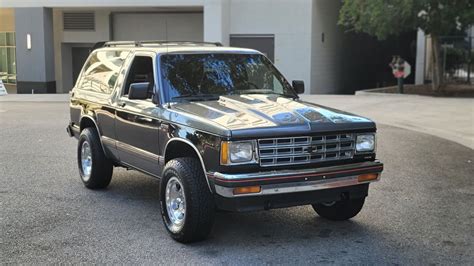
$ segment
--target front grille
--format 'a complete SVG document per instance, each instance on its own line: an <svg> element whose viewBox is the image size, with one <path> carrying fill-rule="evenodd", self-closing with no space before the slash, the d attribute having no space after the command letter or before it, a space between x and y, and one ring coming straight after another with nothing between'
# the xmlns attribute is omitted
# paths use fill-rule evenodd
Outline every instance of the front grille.
<svg viewBox="0 0 474 266"><path fill-rule="evenodd" d="M260 164L262 167L312 163L348 159L353 158L355 147L355 134L351 133L346 133L342 134L336 134L317 136L289 137L285 138L267 138L258 140L258 149Z"/></svg>

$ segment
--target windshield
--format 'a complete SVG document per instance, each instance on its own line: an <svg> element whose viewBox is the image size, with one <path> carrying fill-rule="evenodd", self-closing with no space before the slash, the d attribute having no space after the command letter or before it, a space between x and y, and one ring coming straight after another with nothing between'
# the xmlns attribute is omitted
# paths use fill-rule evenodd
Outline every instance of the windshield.
<svg viewBox="0 0 474 266"><path fill-rule="evenodd" d="M218 99L220 95L243 94L276 94L288 97L297 97L292 88L288 83L264 55L256 54L206 53L208 54L166 54L161 56L161 70L164 94L166 102L175 102L185 100L195 100Z"/></svg>

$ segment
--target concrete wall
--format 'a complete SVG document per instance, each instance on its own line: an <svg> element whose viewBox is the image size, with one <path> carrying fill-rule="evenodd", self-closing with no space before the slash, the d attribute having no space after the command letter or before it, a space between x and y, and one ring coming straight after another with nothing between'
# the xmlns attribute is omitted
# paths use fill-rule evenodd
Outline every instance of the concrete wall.
<svg viewBox="0 0 474 266"><path fill-rule="evenodd" d="M184 40L197 41L203 41L203 13L199 12L195 12L191 13L187 12L179 13L117 13L113 15L113 40L138 40L142 39L149 40L175 40L180 41Z"/></svg>
<svg viewBox="0 0 474 266"><path fill-rule="evenodd" d="M59 16L58 24L54 26L61 29L62 36L61 41L67 43L95 43L101 40L109 40L110 32L109 19L110 11L101 9L96 10L92 9L84 10L87 11L94 11L95 15L95 20L96 26L94 31L76 31L78 30L70 31L66 31L62 30L63 28L62 12L67 11L69 9L64 9L59 11L56 15ZM72 10L75 11L82 11L77 9Z"/></svg>
<svg viewBox="0 0 474 266"><path fill-rule="evenodd" d="M17 88L19 93L30 93L33 88L36 92L55 92L54 49L51 44L53 41L53 18L51 9L38 7L33 8L16 8L15 13L16 47L17 83ZM27 49L27 36L29 33L31 37L31 49Z"/></svg>
<svg viewBox="0 0 474 266"><path fill-rule="evenodd" d="M230 2L230 34L275 34L275 64L284 75L290 80L304 80L306 87L306 92L309 92L311 85L311 25L312 0L295 0L290 2L283 0L262 0L258 1L246 0L234 0Z"/></svg>
<svg viewBox="0 0 474 266"><path fill-rule="evenodd" d="M312 94L342 93L344 89L341 81L343 59L341 50L343 49L343 30L337 24L338 16L338 12L340 8L340 2L332 0L318 0L313 3L313 11L311 25L312 25L311 54L311 74Z"/></svg>
<svg viewBox="0 0 474 266"><path fill-rule="evenodd" d="M213 42L220 42L224 45L228 45L229 43L230 12L230 0L206 0L204 7L204 41Z"/></svg>

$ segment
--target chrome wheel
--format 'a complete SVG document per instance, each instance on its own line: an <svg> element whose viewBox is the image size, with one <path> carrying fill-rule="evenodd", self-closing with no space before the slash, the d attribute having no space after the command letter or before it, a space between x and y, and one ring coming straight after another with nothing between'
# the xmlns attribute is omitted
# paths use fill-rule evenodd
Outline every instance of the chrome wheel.
<svg viewBox="0 0 474 266"><path fill-rule="evenodd" d="M90 146L88 142L84 141L81 147L81 162L82 174L82 178L84 182L87 182L90 178L92 166L92 158Z"/></svg>
<svg viewBox="0 0 474 266"><path fill-rule="evenodd" d="M186 201L183 187L181 183L178 178L173 176L168 181L166 187L165 196L165 200L168 217L170 222L169 229L174 232L178 232L182 228L184 224L186 211Z"/></svg>

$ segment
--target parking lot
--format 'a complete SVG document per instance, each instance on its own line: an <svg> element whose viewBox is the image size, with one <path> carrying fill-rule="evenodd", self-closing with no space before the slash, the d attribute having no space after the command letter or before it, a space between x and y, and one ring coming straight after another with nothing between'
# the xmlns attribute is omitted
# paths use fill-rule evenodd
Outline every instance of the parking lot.
<svg viewBox="0 0 474 266"><path fill-rule="evenodd" d="M248 213L218 213L213 232L208 240L190 245L183 245L170 239L161 221L158 202L158 181L139 172L116 168L110 187L102 191L92 191L84 188L78 174L76 159L76 140L67 136L65 128L69 119L67 102L0 102L0 263L99 263L142 264L146 263L199 264L302 264L327 263L350 264L471 264L474 260L473 232L474 218L474 150L451 141L423 133L384 124L378 124L378 156L386 165L381 181L372 185L363 211L351 221L331 222L319 218L310 206Z"/></svg>

